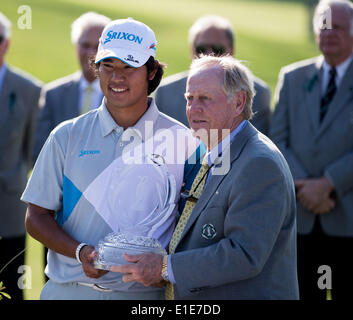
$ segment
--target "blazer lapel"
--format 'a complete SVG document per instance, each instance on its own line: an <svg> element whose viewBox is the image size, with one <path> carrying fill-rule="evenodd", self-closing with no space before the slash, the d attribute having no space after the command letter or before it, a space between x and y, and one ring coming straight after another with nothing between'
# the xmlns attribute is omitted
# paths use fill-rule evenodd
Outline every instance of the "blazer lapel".
<svg viewBox="0 0 353 320"><path fill-rule="evenodd" d="M314 132L317 132L319 129L319 119L320 105L321 89L320 85L322 76L321 69L323 61L322 57L319 57L311 72L307 73L307 79L304 90L306 91L305 99L304 99L303 103L306 107L314 129Z"/></svg>
<svg viewBox="0 0 353 320"><path fill-rule="evenodd" d="M79 85L81 74L81 72L76 72L73 76L73 85L69 87L69 89L67 93L66 99L68 99L66 105L71 105L72 107L73 108L69 108L71 115L70 113L70 118L72 118L76 117L80 114L79 97L80 90L79 89Z"/></svg>
<svg viewBox="0 0 353 320"><path fill-rule="evenodd" d="M11 79L9 78L11 78L9 74L9 70L6 70L6 71L0 94L0 106L3 108L5 105L5 100L7 97L8 91L9 93Z"/></svg>
<svg viewBox="0 0 353 320"><path fill-rule="evenodd" d="M72 109L72 118L77 117L80 113L80 105L79 107L80 99L80 80L82 73L80 72L75 72L73 80L74 84L75 85L71 86L71 91L69 95L68 93L68 97L71 97Z"/></svg>
<svg viewBox="0 0 353 320"><path fill-rule="evenodd" d="M353 59L352 61L347 69L345 74L339 87L338 88L336 93L328 108L327 113L317 133L316 138L320 136L332 122L336 115L340 113L343 108L346 107L349 102L353 100Z"/></svg>
<svg viewBox="0 0 353 320"><path fill-rule="evenodd" d="M190 216L181 237L179 244L183 238L195 221L204 209L210 200L212 196L216 193L218 188L220 184L226 176L226 174L222 175L213 175L208 182L195 206ZM246 144L249 139L254 135L259 132L248 122L246 126L242 130L234 139L228 151L230 154L229 158L231 163L230 164L230 169L239 156Z"/></svg>
<svg viewBox="0 0 353 320"><path fill-rule="evenodd" d="M13 84L11 72L9 69L7 69L5 75L0 95L0 110L1 114L0 119L0 124L5 125L8 118L8 114L11 112L14 107L11 101L10 96L15 93L15 88Z"/></svg>

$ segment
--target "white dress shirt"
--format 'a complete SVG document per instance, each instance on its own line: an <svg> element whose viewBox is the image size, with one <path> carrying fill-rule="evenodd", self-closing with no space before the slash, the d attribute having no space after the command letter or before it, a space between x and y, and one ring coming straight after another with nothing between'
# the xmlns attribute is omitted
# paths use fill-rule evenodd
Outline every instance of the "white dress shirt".
<svg viewBox="0 0 353 320"><path fill-rule="evenodd" d="M352 54L350 57L340 64L335 67L337 73L336 76L335 81L337 89L338 88L353 58ZM322 95L324 95L329 82L330 77L329 72L332 67L324 60L323 63L323 72L322 85L321 89Z"/></svg>

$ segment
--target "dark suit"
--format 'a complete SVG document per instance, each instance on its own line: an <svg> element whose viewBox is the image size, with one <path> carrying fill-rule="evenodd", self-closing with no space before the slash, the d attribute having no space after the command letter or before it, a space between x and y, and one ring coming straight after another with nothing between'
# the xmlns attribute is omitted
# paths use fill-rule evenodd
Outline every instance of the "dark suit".
<svg viewBox="0 0 353 320"><path fill-rule="evenodd" d="M38 121L35 139L34 156L34 161L38 156L40 151L51 131L60 123L66 120L76 117L80 114L79 103L79 94L80 96L79 87L80 79L82 74L80 71L62 78L58 79L44 86L43 95L43 102L40 107L40 111L38 115Z"/></svg>
<svg viewBox="0 0 353 320"><path fill-rule="evenodd" d="M282 155L270 140L248 123L232 142L229 150L230 167L229 172L223 175L212 175L193 210L171 260L173 272L176 282L174 286L175 299L298 299L298 288L296 262L296 236L295 197L293 181L287 164ZM214 235L207 237L207 228L211 228Z"/></svg>
<svg viewBox="0 0 353 320"><path fill-rule="evenodd" d="M353 62L349 66L321 124L319 123L320 99L323 94L321 88L323 56L289 65L281 70L277 91L276 106L273 117L270 136L283 153L289 164L294 179L305 178L318 178L327 173L334 186L334 198L337 204L331 212L316 216L297 203L298 213L298 232L304 240L306 235L313 233L314 223L316 219L315 234L318 229L325 240L339 238L343 240L342 247L346 241L348 246L353 245L352 239L353 235ZM332 254L345 252L344 247L338 248L332 245L336 242L328 242L327 246L320 240L321 244L303 256L303 263L316 256L320 257L319 248L322 253L321 260L315 262L317 266L307 266L313 269L311 275L313 283L318 279L317 269L319 265L330 264L331 259L338 261L336 256L332 258ZM336 277L343 272L338 269L332 271ZM333 286L333 295L336 290ZM308 282L303 280L303 285ZM309 248L309 244L304 247Z"/></svg>
<svg viewBox="0 0 353 320"><path fill-rule="evenodd" d="M28 173L32 166L32 151L36 117L41 88L40 82L19 70L12 68L8 68L6 72L0 95L0 200L1 204L0 211L0 235L3 239L0 240L0 269L24 248L25 234L25 227L24 222L26 205L19 199L26 185ZM7 288L5 291L9 293L16 299L21 298L22 293L17 287L17 279L21 276L17 272L18 267L24 264L24 254L23 254L8 266L0 276Z"/></svg>
<svg viewBox="0 0 353 320"><path fill-rule="evenodd" d="M160 111L183 123L185 125L189 127L186 115L186 101L184 95L185 95L188 72L182 72L166 78L162 81L155 94L156 104ZM267 135L269 129L271 114L271 110L270 106L271 100L271 93L269 87L261 80L255 77L254 78L254 86L256 93L253 103L253 111L255 114L250 121L258 130Z"/></svg>

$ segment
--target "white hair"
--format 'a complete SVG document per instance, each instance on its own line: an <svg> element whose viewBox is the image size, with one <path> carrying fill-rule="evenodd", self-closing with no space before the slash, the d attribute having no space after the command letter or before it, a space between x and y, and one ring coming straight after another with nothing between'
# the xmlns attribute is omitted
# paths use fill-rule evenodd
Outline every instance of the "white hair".
<svg viewBox="0 0 353 320"><path fill-rule="evenodd" d="M84 30L90 27L100 26L105 27L111 20L111 19L103 15L93 12L88 12L83 14L72 23L71 28L71 41L75 46L78 42Z"/></svg>
<svg viewBox="0 0 353 320"><path fill-rule="evenodd" d="M12 25L9 19L4 15L0 12L0 27L2 27L3 31L3 35L5 39L8 39L10 37L11 33L11 25Z"/></svg>
<svg viewBox="0 0 353 320"><path fill-rule="evenodd" d="M218 57L205 55L193 60L190 69L190 74L207 68L218 67L223 71L223 80L222 87L224 92L227 96L228 100L234 97L238 92L243 91L246 93L246 102L243 113L245 119L247 120L251 119L253 115L252 108L253 99L255 94L253 76L250 70L238 60L229 55Z"/></svg>
<svg viewBox="0 0 353 320"><path fill-rule="evenodd" d="M347 0L320 0L317 6L316 6L313 18L313 29L315 34L318 34L320 30L322 23L322 17L324 13L328 11L327 9L332 7L335 6L340 6L344 8L349 12L351 16L350 23L350 34L353 35L353 4L351 1Z"/></svg>
<svg viewBox="0 0 353 320"><path fill-rule="evenodd" d="M228 39L232 48L234 47L234 39L235 37L232 25L229 20L223 17L215 15L207 15L203 16L196 20L189 30L188 39L190 45L193 46L197 36L201 33L211 28L223 29L226 33Z"/></svg>

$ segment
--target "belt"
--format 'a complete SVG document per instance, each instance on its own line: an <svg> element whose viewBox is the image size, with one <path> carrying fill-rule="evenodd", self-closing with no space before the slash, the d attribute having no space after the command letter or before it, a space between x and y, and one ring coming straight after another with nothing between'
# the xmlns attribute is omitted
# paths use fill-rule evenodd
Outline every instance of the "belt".
<svg viewBox="0 0 353 320"><path fill-rule="evenodd" d="M90 287L94 289L95 290L102 292L113 292L113 290L108 288L105 288L97 284L93 284L81 282L77 282L78 286L79 285Z"/></svg>

